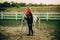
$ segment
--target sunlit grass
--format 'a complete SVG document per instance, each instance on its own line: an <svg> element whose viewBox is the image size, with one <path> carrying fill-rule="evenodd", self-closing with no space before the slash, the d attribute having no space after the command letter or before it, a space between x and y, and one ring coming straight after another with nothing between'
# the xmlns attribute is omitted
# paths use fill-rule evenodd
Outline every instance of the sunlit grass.
<svg viewBox="0 0 60 40"><path fill-rule="evenodd" d="M50 11L58 11L59 13L60 9L60 6L38 6L36 7L31 7L32 9L32 11L36 12L35 11L39 12L43 11L41 12ZM15 11L20 12L25 12L26 11L26 7L22 7L16 8L17 7L12 7L10 8L5 8L5 11L10 12L17 12Z"/></svg>

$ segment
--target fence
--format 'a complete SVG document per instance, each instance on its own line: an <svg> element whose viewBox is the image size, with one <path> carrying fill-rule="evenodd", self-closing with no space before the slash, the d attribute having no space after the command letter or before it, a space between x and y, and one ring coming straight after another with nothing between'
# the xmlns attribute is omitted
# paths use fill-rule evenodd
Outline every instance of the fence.
<svg viewBox="0 0 60 40"><path fill-rule="evenodd" d="M50 20L60 20L60 11L59 13L57 12L58 13L54 12L32 12L32 14L37 16L41 19L46 19L47 21ZM15 20L21 19L21 18L24 14L24 12L0 12L0 19L3 19L1 20L6 19L17 19ZM51 15L52 15L52 16L51 17Z"/></svg>

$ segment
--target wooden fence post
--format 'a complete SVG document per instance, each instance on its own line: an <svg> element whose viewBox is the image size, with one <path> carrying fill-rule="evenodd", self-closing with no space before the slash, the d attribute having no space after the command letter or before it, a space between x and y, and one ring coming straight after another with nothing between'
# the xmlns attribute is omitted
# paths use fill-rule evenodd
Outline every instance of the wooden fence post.
<svg viewBox="0 0 60 40"><path fill-rule="evenodd" d="M18 19L17 16L17 11L16 14L16 21Z"/></svg>
<svg viewBox="0 0 60 40"><path fill-rule="evenodd" d="M47 13L47 22L48 20L48 11Z"/></svg>
<svg viewBox="0 0 60 40"><path fill-rule="evenodd" d="M3 12L1 12L1 18L3 21Z"/></svg>

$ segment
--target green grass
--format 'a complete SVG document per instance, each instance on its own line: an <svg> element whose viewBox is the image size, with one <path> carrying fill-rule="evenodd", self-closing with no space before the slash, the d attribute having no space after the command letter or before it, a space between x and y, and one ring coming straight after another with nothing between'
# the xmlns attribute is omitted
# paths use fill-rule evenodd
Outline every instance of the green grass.
<svg viewBox="0 0 60 40"><path fill-rule="evenodd" d="M13 20L8 19L10 20L5 19L4 20L0 20L0 26L16 26L21 25L21 20L15 20L11 19Z"/></svg>
<svg viewBox="0 0 60 40"><path fill-rule="evenodd" d="M16 18L16 16L4 16L4 18Z"/></svg>
<svg viewBox="0 0 60 40"><path fill-rule="evenodd" d="M11 19L7 20L8 19L2 19L4 20L0 20L0 25L7 25L7 24L11 26L12 25L19 25L21 23L21 19L19 20L15 20ZM39 22L46 24L54 26L57 26L59 22L59 21L54 20L56 21L52 20L45 21L47 20L42 20ZM36 24L38 24L37 22Z"/></svg>
<svg viewBox="0 0 60 40"><path fill-rule="evenodd" d="M44 24L52 25L56 26L57 25L59 21L49 20L47 21L41 21L41 23L46 23Z"/></svg>
<svg viewBox="0 0 60 40"><path fill-rule="evenodd" d="M17 17L15 16L4 16L4 18L15 18ZM19 18L23 17L21 16L16 16Z"/></svg>

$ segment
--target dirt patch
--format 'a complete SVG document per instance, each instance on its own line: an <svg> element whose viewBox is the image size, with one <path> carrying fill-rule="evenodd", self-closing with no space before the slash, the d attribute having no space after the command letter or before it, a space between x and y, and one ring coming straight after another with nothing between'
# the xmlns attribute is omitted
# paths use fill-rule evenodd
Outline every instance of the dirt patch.
<svg viewBox="0 0 60 40"><path fill-rule="evenodd" d="M36 28L38 27L33 27L34 32L34 36L27 36L26 34L28 33L28 29L27 26L25 26L21 27L20 25L17 27L4 27L0 26L0 31L1 29L0 34L1 34L0 39L3 40L51 40L50 32L53 31L48 29L50 29L48 25L42 24L40 27L40 29ZM3 34L4 37L2 37Z"/></svg>

